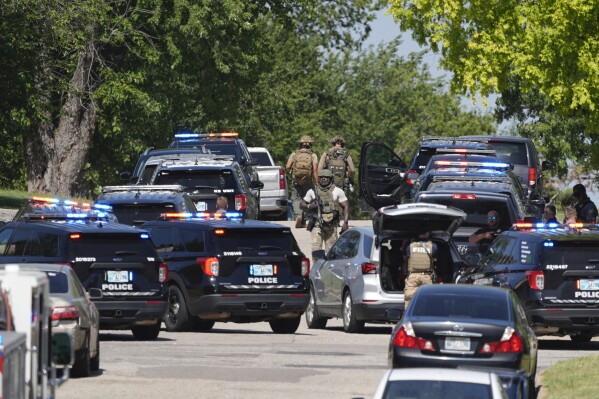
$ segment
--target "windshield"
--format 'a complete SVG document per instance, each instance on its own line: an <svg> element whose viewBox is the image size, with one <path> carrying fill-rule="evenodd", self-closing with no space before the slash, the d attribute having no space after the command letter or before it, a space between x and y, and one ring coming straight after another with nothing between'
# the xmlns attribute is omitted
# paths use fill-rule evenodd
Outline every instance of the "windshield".
<svg viewBox="0 0 599 399"><path fill-rule="evenodd" d="M186 191L190 193L211 193L234 192L237 186L235 178L231 170L226 169L222 170L210 169L212 170L162 170L155 178L154 184L178 184L186 187Z"/></svg>
<svg viewBox="0 0 599 399"><path fill-rule="evenodd" d="M383 395L383 399L401 399L405 398L414 399L444 398L459 399L468 399L472 398L483 399L492 399L492 393L490 385L466 382L428 380L401 380L399 381L389 381Z"/></svg>

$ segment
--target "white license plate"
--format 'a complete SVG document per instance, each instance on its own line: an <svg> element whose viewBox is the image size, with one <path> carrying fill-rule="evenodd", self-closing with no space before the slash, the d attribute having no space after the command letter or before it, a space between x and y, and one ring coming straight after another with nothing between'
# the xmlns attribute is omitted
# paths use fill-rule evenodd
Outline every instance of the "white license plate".
<svg viewBox="0 0 599 399"><path fill-rule="evenodd" d="M267 264L269 265L250 265L249 273L253 276L272 276L273 274L273 265Z"/></svg>
<svg viewBox="0 0 599 399"><path fill-rule="evenodd" d="M599 290L599 279L580 279L580 290L584 290L591 291Z"/></svg>
<svg viewBox="0 0 599 399"><path fill-rule="evenodd" d="M206 202L198 202L194 205L196 205L196 209L201 212L207 211L208 207Z"/></svg>
<svg viewBox="0 0 599 399"><path fill-rule="evenodd" d="M107 282L112 283L118 283L129 282L128 273L130 272L126 271L107 271Z"/></svg>
<svg viewBox="0 0 599 399"><path fill-rule="evenodd" d="M446 337L445 340L445 349L449 350L453 350L466 351L470 350L470 338L452 337Z"/></svg>

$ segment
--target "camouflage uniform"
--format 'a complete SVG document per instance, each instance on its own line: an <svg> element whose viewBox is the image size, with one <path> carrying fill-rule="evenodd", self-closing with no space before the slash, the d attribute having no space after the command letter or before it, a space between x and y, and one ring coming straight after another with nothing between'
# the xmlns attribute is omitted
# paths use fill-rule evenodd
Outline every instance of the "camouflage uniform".
<svg viewBox="0 0 599 399"><path fill-rule="evenodd" d="M291 192L290 199L293 205L294 217L302 216L303 212L300 208L300 203L301 201L307 193L314 185L312 178L311 178L303 184L298 184L294 180L293 173L292 171L291 188ZM318 156L311 151L312 139L310 136L304 135L298 141L300 148L291 153L288 159L286 166L287 169L293 170L296 158L296 153L307 150L311 152L312 164L311 168L314 168L318 161Z"/></svg>
<svg viewBox="0 0 599 399"><path fill-rule="evenodd" d="M417 289L419 286L433 283L432 279L433 269L433 245L431 241L418 241L410 244L409 249L408 270L409 274L405 281L404 298L404 309L407 309L409 303L415 294Z"/></svg>

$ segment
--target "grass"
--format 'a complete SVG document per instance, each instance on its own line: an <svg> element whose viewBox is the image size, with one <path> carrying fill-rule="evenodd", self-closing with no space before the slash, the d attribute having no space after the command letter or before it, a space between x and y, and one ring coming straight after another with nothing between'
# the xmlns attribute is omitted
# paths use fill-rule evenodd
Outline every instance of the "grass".
<svg viewBox="0 0 599 399"><path fill-rule="evenodd" d="M542 383L545 394L542 399L592 399L599 398L599 386L596 379L599 366L599 355L582 357L558 362L554 365L546 370L542 374Z"/></svg>

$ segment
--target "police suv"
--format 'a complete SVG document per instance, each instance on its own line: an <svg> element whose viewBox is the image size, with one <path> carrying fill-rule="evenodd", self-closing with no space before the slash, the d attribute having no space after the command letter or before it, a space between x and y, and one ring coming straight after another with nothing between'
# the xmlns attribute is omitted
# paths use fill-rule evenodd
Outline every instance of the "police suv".
<svg viewBox="0 0 599 399"><path fill-rule="evenodd" d="M518 223L509 231L503 232L494 241L478 266L463 271L456 282L498 286L514 290L525 310L529 321L537 335L569 335L574 342L586 342L599 335L599 261L597 254L599 249L599 225L572 224L568 225L535 223Z"/></svg>
<svg viewBox="0 0 599 399"><path fill-rule="evenodd" d="M8 223L0 229L0 263L55 263L70 265L87 291L94 290L93 300L100 313L100 329L131 329L136 338L144 340L155 339L159 334L161 322L167 307L167 290L165 285L168 275L167 265L163 263L152 244L148 233L144 230L113 222L113 217L103 210L94 209L88 204L67 200L33 197L27 206L20 211L13 222Z"/></svg>
<svg viewBox="0 0 599 399"><path fill-rule="evenodd" d="M190 329L210 330L216 321L242 323L268 321L274 333L294 333L299 326L301 314L305 311L309 300L309 288L308 279L310 263L301 251L289 227L262 221L240 219L238 211L224 214L166 215L164 219L145 223L141 227L150 233L160 256L168 265L169 309L164 321L168 331L182 331Z"/></svg>

